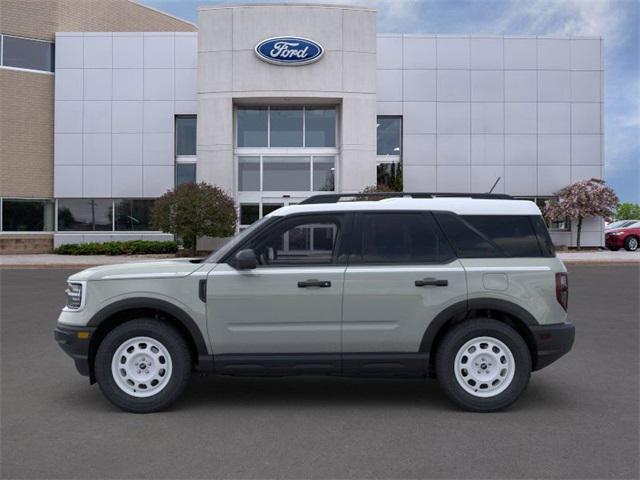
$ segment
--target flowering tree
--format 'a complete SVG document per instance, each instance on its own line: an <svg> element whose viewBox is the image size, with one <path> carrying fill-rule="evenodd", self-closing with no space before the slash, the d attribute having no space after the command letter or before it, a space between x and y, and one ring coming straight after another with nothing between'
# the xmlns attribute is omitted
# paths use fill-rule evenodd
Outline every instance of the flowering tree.
<svg viewBox="0 0 640 480"><path fill-rule="evenodd" d="M152 217L154 227L165 232L169 232L180 236L186 248L190 248L191 254L195 256L197 239L202 236L225 237L234 235L237 218L234 200L221 189L202 182L203 183L186 183L179 186L173 191L169 191L155 201Z"/></svg>
<svg viewBox="0 0 640 480"><path fill-rule="evenodd" d="M562 189L556 193L558 200L552 200L547 202L544 208L544 215L548 220L557 221L567 217L577 222L577 249L580 250L580 243L583 218L592 216L603 217L606 221L613 217L618 202L618 198L612 188L606 185L603 180L591 179L576 182Z"/></svg>

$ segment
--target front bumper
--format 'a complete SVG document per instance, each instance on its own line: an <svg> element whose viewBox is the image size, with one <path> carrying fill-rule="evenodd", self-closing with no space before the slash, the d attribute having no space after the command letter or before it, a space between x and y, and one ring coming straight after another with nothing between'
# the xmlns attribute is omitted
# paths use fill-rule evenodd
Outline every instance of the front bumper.
<svg viewBox="0 0 640 480"><path fill-rule="evenodd" d="M533 370L539 370L549 365L570 351L573 345L575 336L575 327L571 322L558 324L534 326L530 327L536 346L536 358L534 363Z"/></svg>
<svg viewBox="0 0 640 480"><path fill-rule="evenodd" d="M623 235L605 235L605 246L607 247L622 248L624 245L624 240Z"/></svg>
<svg viewBox="0 0 640 480"><path fill-rule="evenodd" d="M81 375L90 376L89 351L89 347L91 338L95 329L90 327L78 327L62 325L58 324L54 331L54 338L61 348L66 353L74 360L76 368Z"/></svg>

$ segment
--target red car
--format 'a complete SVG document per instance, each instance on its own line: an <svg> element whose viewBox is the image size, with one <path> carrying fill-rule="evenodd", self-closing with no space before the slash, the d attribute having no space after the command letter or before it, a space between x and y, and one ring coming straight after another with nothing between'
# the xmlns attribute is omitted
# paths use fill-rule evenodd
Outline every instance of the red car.
<svg viewBox="0 0 640 480"><path fill-rule="evenodd" d="M605 231L605 246L611 250L615 251L621 248L624 248L629 251L636 251L640 245L640 222L636 222L623 228L616 228Z"/></svg>

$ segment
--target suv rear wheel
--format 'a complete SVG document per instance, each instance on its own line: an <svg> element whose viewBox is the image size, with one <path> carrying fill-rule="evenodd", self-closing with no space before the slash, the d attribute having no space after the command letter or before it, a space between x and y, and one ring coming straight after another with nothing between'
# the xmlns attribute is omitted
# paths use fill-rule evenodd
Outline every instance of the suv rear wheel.
<svg viewBox="0 0 640 480"><path fill-rule="evenodd" d="M95 360L95 373L97 381L103 393L113 404L126 411L137 413L148 413L165 409L175 401L187 385L191 370L191 357L187 343L179 332L168 324L152 319L136 319L118 326L108 333L99 346Z"/></svg>
<svg viewBox="0 0 640 480"><path fill-rule="evenodd" d="M492 319L472 319L457 325L446 334L439 346L436 358L436 375L446 394L458 405L467 410L479 412L490 412L505 408L514 402L526 388L530 377L531 367L531 357L528 347L520 335L510 326Z"/></svg>

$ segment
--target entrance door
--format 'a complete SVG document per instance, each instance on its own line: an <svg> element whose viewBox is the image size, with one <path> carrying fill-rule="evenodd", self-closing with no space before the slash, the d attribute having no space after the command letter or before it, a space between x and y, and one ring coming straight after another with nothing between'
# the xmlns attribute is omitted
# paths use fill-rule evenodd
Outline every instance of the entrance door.
<svg viewBox="0 0 640 480"><path fill-rule="evenodd" d="M310 369L315 372L338 372L340 368L340 352L343 286L346 264L340 253L345 222L343 215L301 215L279 219L264 232L238 248L254 250L259 264L257 268L250 270L238 270L229 264L219 264L209 273L207 285L207 307L208 329L216 360L216 365L226 371L272 367L274 362L290 363L291 368Z"/></svg>

